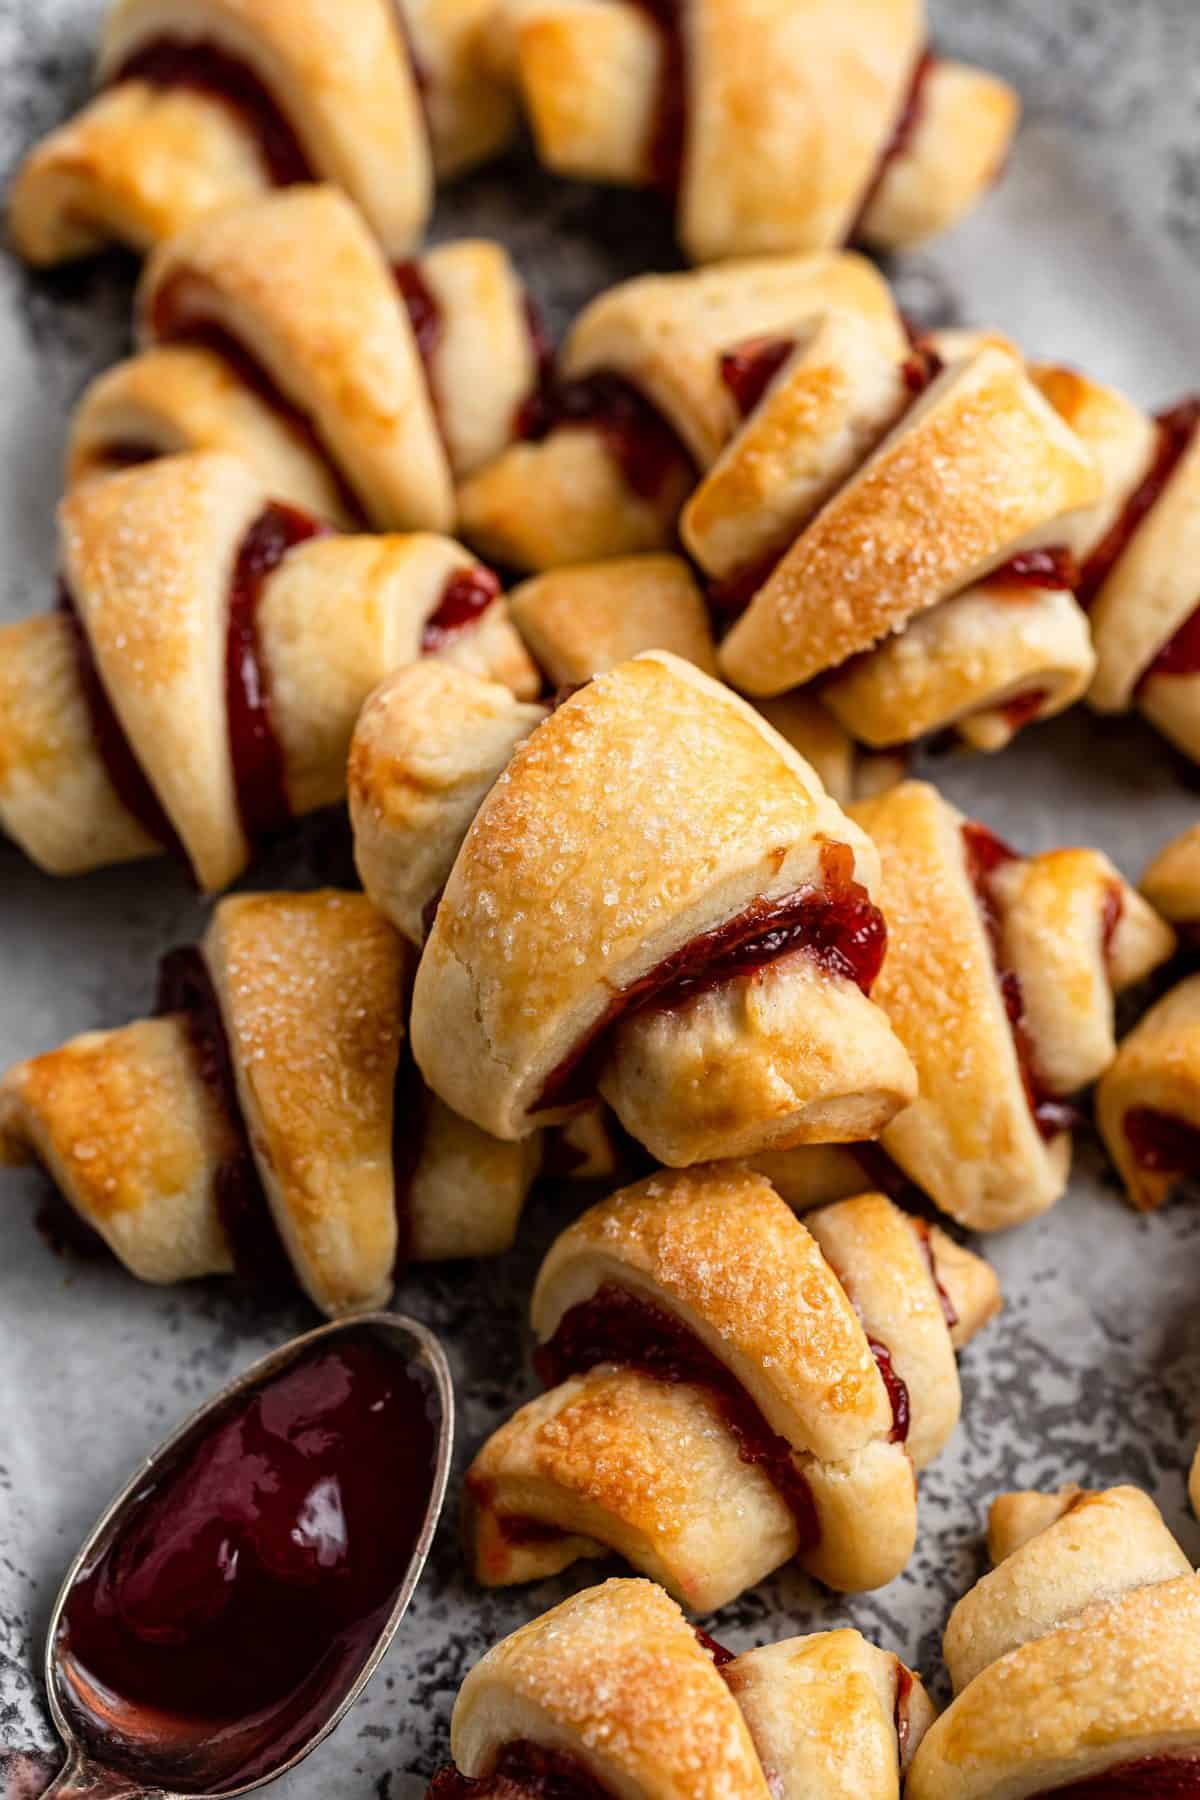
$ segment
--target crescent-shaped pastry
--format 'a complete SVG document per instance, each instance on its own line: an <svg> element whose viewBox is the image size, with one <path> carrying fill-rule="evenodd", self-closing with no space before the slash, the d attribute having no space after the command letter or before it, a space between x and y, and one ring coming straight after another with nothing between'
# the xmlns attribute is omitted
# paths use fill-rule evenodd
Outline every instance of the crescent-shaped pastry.
<svg viewBox="0 0 1200 1800"><path fill-rule="evenodd" d="M709 615L700 589L687 562L676 555L649 554L557 568L518 585L508 596L511 617L552 688L578 685L647 649L665 650L716 676L716 650Z"/></svg>
<svg viewBox="0 0 1200 1800"><path fill-rule="evenodd" d="M1019 113L1009 85L981 71L934 57L925 47L924 10L918 0L807 0L802 6L780 0L693 0L677 8L630 7L611 0L507 0L496 58L515 70L542 160L559 174L661 190L675 201L680 242L693 261L826 248L857 238L889 250L915 244L949 226L973 206L1001 169Z"/></svg>
<svg viewBox="0 0 1200 1800"><path fill-rule="evenodd" d="M1002 1494L991 1507L988 1545L995 1567L957 1604L946 1629L945 1654L956 1697L924 1737L914 1759L905 1789L908 1800L1028 1800L1035 1796L1162 1796L1193 1793L1200 1778L1200 1581L1148 1496L1132 1486L1091 1493L1072 1487L1053 1494Z"/></svg>
<svg viewBox="0 0 1200 1800"><path fill-rule="evenodd" d="M271 501L246 465L222 453L166 458L75 489L61 507L63 604L58 613L7 625L0 635L0 825L45 870L65 874L171 849L186 860L203 890L222 888L246 866L256 842L295 816L341 799L352 728L364 699L389 670L430 653L533 693L539 680L506 615L497 580L454 541L430 535L335 537L309 516Z"/></svg>
<svg viewBox="0 0 1200 1800"><path fill-rule="evenodd" d="M1180 982L1147 1013L1123 1041L1096 1094L1096 1119L1107 1149L1120 1174L1132 1205L1145 1212L1160 1207L1179 1183L1200 1176L1200 974Z"/></svg>
<svg viewBox="0 0 1200 1800"><path fill-rule="evenodd" d="M958 1419L959 1391L951 1324L968 1340L1000 1305L988 1265L964 1252L942 1266L942 1239L875 1193L844 1202L801 1223L763 1177L733 1163L654 1176L601 1201L559 1237L542 1265L531 1304L538 1371L551 1387L491 1436L466 1479L475 1569L491 1586L538 1578L613 1548L695 1611L716 1609L792 1557L827 1585L848 1592L884 1585L906 1566L916 1532L915 1471L941 1452Z"/></svg>
<svg viewBox="0 0 1200 1800"><path fill-rule="evenodd" d="M625 1800L832 1800L898 1800L904 1773L935 1714L918 1675L851 1629L788 1639L734 1656L692 1628L671 1599L648 1580L616 1579L578 1593L497 1644L469 1672L457 1696L450 1727L454 1764L437 1773L429 1800L488 1800L551 1791L560 1795L623 1796Z"/></svg>
<svg viewBox="0 0 1200 1800"><path fill-rule="evenodd" d="M510 566L538 569L673 548L679 507L739 424L737 369L728 366L725 353L748 342L793 332L808 318L831 309L856 315L868 337L899 362L907 350L907 336L889 289L874 267L855 254L825 253L809 256L754 259L689 273L640 277L615 286L587 306L569 332L560 356L557 377L522 415L520 442L466 480L459 493L461 530L483 552Z"/></svg>
<svg viewBox="0 0 1200 1800"><path fill-rule="evenodd" d="M1140 884L1141 891L1150 904L1170 923L1185 942L1195 943L1200 935L1200 826L1192 826L1165 846L1143 872Z"/></svg>
<svg viewBox="0 0 1200 1800"><path fill-rule="evenodd" d="M89 254L116 240L142 253L206 214L291 184L325 179L347 190L390 257L403 256L422 234L432 202L433 172L446 177L497 152L512 134L513 110L506 85L489 74L481 51L486 22L480 0L407 0L402 9L374 0L115 0L104 23L98 65L99 93L77 116L34 147L19 169L10 195L10 226L20 254L46 265Z"/></svg>
<svg viewBox="0 0 1200 1800"><path fill-rule="evenodd" d="M1024 858L960 813L925 783L907 782L850 809L876 842L884 869L880 900L889 924L889 948L875 993L918 1069L919 1098L880 1133L880 1143L842 1151L785 1150L762 1165L794 1205L816 1204L860 1187L864 1177L898 1195L910 1181L959 1222L975 1230L1003 1229L1042 1212L1062 1194L1070 1164L1071 1097L1103 1075L1116 1058L1114 995L1169 959L1175 936L1100 852L1067 848Z"/></svg>
<svg viewBox="0 0 1200 1800"><path fill-rule="evenodd" d="M1081 568L1079 599L1087 608L1098 665L1087 699L1102 714L1137 709L1191 760L1200 760L1200 587L1192 573L1200 548L1200 402L1193 396L1153 418L1116 391L1067 369L1044 367L1033 372L1043 392L1088 447L1104 481L1101 502L1081 518L1073 547Z"/></svg>
<svg viewBox="0 0 1200 1800"><path fill-rule="evenodd" d="M470 823L433 919L414 989L413 1051L433 1090L491 1134L512 1139L601 1093L657 1160L677 1166L791 1143L836 1141L871 1134L916 1091L908 1061L869 994L886 941L886 924L870 897L878 867L869 839L849 824L810 768L748 706L694 667L663 651L620 664L568 697L520 744Z"/></svg>
<svg viewBox="0 0 1200 1800"><path fill-rule="evenodd" d="M485 240L445 244L418 259L389 265L352 203L334 188L297 187L203 219L162 246L148 262L138 293L141 353L101 375L84 394L74 420L67 460L68 483L165 453L199 449L233 450L253 467L276 498L305 507L345 529L369 520L378 529L448 529L454 518L453 481L499 453L512 439L519 411L538 381L538 350L529 329L525 291L504 249Z"/></svg>
<svg viewBox="0 0 1200 1800"><path fill-rule="evenodd" d="M163 961L159 1015L110 1031L93 1031L9 1070L0 1083L0 1163L41 1162L78 1216L137 1278L162 1284L236 1270L251 1282L296 1281L320 1309L335 1314L386 1304L397 1261L494 1254L508 1247L539 1159L537 1142L503 1146L453 1114L425 1091L403 1050L403 1017L412 953L362 895L325 890L314 893L241 895L220 902L201 948L174 951Z"/></svg>
<svg viewBox="0 0 1200 1800"><path fill-rule="evenodd" d="M736 615L719 653L723 672L738 688L770 695L822 677L821 698L849 734L879 749L952 725L982 748L1000 748L1027 719L1061 710L1086 690L1095 666L1086 620L1070 592L1075 569L1060 540L1075 513L1097 501L1101 480L1088 453L1027 376L1016 354L987 341L945 367L929 352L892 355L854 319L832 316L743 353L743 395L747 417L684 509L684 541L717 582L713 601Z"/></svg>

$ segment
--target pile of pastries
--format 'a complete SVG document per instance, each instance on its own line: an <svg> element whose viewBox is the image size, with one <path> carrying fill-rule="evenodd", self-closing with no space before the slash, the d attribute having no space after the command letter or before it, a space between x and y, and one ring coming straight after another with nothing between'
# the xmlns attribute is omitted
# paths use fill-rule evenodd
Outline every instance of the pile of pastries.
<svg viewBox="0 0 1200 1800"><path fill-rule="evenodd" d="M580 1593L494 1648L464 1682L436 1800L534 1795L959 1800L1200 1792L1200 1582L1149 1498L1132 1487L1002 1495L990 1507L991 1571L956 1606L944 1642L954 1698L940 1718L913 1671L848 1629L728 1654L684 1617L719 1609L788 1561L840 1593L880 1588L908 1565L917 1539L916 1476L947 1444L961 1409L956 1357L1001 1307L994 1271L962 1235L1018 1227L1058 1201L1091 1116L1135 1208L1154 1210L1200 1163L1200 825L1161 851L1135 888L1099 848L1016 849L907 771L913 747L939 737L987 753L1071 705L1142 714L1187 759L1200 757L1200 401L1154 416L1089 374L1036 362L996 330L916 332L863 249L901 251L960 219L1001 170L1018 112L1006 83L930 51L919 0L442 0L116 0L104 25L95 98L27 155L9 195L13 242L39 266L121 245L142 256L132 354L85 390L67 432L57 574L42 612L0 628L0 830L51 878L170 855L215 902L202 943L164 956L153 1016L85 1033L0 1078L0 1162L41 1164L86 1230L144 1282L227 1275L303 1293L331 1317L386 1305L404 1264L505 1252L536 1179L587 1183L530 1297L539 1393L477 1448L463 1487L467 1556L480 1584L526 1583L613 1553L639 1573ZM631 279L592 299L555 349L503 244L423 241L437 184L506 152L523 116L548 169L665 195L689 269ZM347 808L361 889L224 893L299 816Z"/></svg>

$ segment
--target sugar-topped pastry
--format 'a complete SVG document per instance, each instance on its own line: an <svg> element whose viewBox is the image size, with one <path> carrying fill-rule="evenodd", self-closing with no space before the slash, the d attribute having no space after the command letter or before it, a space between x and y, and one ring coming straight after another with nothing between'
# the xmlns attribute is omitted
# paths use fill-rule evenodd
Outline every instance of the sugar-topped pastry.
<svg viewBox="0 0 1200 1800"><path fill-rule="evenodd" d="M428 1800L490 1800L552 1792L563 1800L624 1796L626 1800L855 1800L898 1800L905 1772L935 1713L918 1675L852 1629L789 1638L735 1656L690 1626L675 1603L649 1580L614 1579L576 1594L494 1646L469 1672L456 1699L451 1726L452 1766L437 1773Z"/></svg>
<svg viewBox="0 0 1200 1800"><path fill-rule="evenodd" d="M386 1304L396 1266L415 1260L494 1254L508 1248L539 1159L538 1141L502 1145L449 1111L424 1088L405 1049L404 1015L413 959L406 945L362 894L325 891L237 895L218 904L202 945L170 952L161 964L157 1015L113 1030L91 1031L9 1070L0 1081L0 1163L41 1162L75 1212L139 1279L163 1284L236 1270L251 1284L299 1285L318 1307L332 1315Z"/></svg>
<svg viewBox="0 0 1200 1800"><path fill-rule="evenodd" d="M205 214L257 197L275 187L325 180L345 188L390 257L404 256L422 235L432 203L434 179L454 174L495 154L510 138L515 115L507 82L492 75L482 53L492 10L481 0L441 0L438 5L384 0L113 0L102 27L95 99L31 150L19 168L10 196L10 228L19 253L34 263L53 264L92 253L115 241L142 253Z"/></svg>
<svg viewBox="0 0 1200 1800"><path fill-rule="evenodd" d="M885 951L887 922L871 897L879 875L874 846L825 793L814 771L753 710L690 663L656 650L595 677L536 722L492 691L458 724L441 682L393 683L374 703L352 749L351 808L370 830L358 857L369 889L410 933L416 916L430 922L414 991L413 1053L435 1092L492 1134L514 1139L601 1096L658 1161L678 1165L790 1143L843 1141L875 1132L916 1093L910 1062L870 994ZM421 738L441 718L443 751ZM424 761L433 783L406 773Z"/></svg>
<svg viewBox="0 0 1200 1800"><path fill-rule="evenodd" d="M979 823L967 819L927 784L909 781L850 809L878 847L884 869L880 900L889 924L889 947L875 993L919 1071L919 1098L881 1131L879 1144L838 1151L783 1150L762 1165L794 1205L812 1205L857 1189L865 1178L899 1193L911 1182L960 1223L978 1231L1000 1229L1033 1217L1058 1200L1066 1185L1075 1113L1071 1098L1113 1068L1100 1087L1116 1079L1114 996L1169 959L1175 935L1101 852L1066 848L1023 857Z"/></svg>
<svg viewBox="0 0 1200 1800"><path fill-rule="evenodd" d="M674 547L678 511L700 477L739 425L738 369L725 355L748 342L793 331L811 315L832 308L861 317L865 330L899 359L908 348L905 330L886 282L870 263L856 255L830 252L815 255L752 259L687 273L641 276L617 285L590 302L572 326L541 394L523 412L516 443L463 483L459 494L461 530L482 553L510 566L535 570Z"/></svg>
<svg viewBox="0 0 1200 1800"><path fill-rule="evenodd" d="M389 262L351 201L333 187L296 187L225 210L182 230L148 260L137 295L139 354L100 375L85 392L72 425L67 472L70 483L172 451L222 449L240 454L273 495L345 528L450 530L455 516L454 483L498 454L513 439L519 414L539 384L541 352L530 327L527 296L505 249L484 239L445 243L412 259Z"/></svg>
<svg viewBox="0 0 1200 1800"><path fill-rule="evenodd" d="M349 741L361 703L388 671L427 654L451 661L531 693L539 680L509 621L496 577L453 540L429 534L345 537L332 534L310 515L274 501L245 463L222 452L165 458L76 488L61 508L62 599L59 609L0 628L0 825L44 870L65 875L170 850L188 864L202 890L223 888L247 865L256 843L294 817L342 798Z"/></svg>
<svg viewBox="0 0 1200 1800"><path fill-rule="evenodd" d="M1200 1580L1149 1496L1132 1486L1092 1492L1069 1486L1054 1493L1009 1493L992 1502L987 1542L993 1566L958 1604L945 1630L944 1649L955 1698L922 1740L904 1788L908 1800L1046 1800L1052 1795L1079 1800L1158 1800L1194 1794L1200 1784Z"/></svg>
<svg viewBox="0 0 1200 1800"><path fill-rule="evenodd" d="M1100 1083L1096 1098L1096 1119L1108 1151L1122 1177L1129 1199L1140 1211L1159 1208L1179 1184L1200 1177L1200 974L1181 981L1151 1008L1121 1043L1118 1053Z"/></svg>
<svg viewBox="0 0 1200 1800"><path fill-rule="evenodd" d="M580 1559L615 1551L696 1612L719 1608L788 1560L838 1591L883 1586L905 1568L916 1533L916 1472L939 1454L957 1423L960 1400L955 1354L996 1311L1000 1296L990 1267L878 1194L863 1194L800 1221L763 1177L731 1162L683 1172L661 1172L598 1203L557 1238L541 1268L531 1304L536 1367L548 1390L499 1428L478 1453L466 1478L469 1532L476 1575L491 1586L544 1578Z"/></svg>
<svg viewBox="0 0 1200 1800"><path fill-rule="evenodd" d="M694 262L832 247L856 238L883 250L908 247L948 227L970 209L1001 170L1018 117L1017 95L999 78L930 52L921 0L813 0L801 7L775 0L748 10L734 0L690 0L678 6L628 6L616 0L503 0L492 49L497 66L514 71L542 160L559 174L659 190L674 202L680 243Z"/></svg>

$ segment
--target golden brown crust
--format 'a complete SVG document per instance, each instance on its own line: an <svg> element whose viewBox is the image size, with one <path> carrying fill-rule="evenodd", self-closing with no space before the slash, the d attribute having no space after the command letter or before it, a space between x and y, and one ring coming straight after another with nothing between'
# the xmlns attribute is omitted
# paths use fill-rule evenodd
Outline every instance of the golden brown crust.
<svg viewBox="0 0 1200 1800"><path fill-rule="evenodd" d="M686 561L673 555L645 555L563 568L522 583L508 597L514 621L552 687L581 683L645 650L662 648L716 675L715 646L706 606Z"/></svg>
<svg viewBox="0 0 1200 1800"><path fill-rule="evenodd" d="M508 252L501 244L483 239L464 239L430 248L417 261L417 269L438 311L438 331L428 359L428 375L451 469L457 482L492 460L511 442L520 410L538 378L537 357L523 285Z"/></svg>
<svg viewBox="0 0 1200 1800"><path fill-rule="evenodd" d="M541 1167L542 1141L537 1133L514 1144L499 1142L457 1115L427 1091L421 1091L419 1107L420 1150L404 1196L409 1234L408 1255L415 1262L498 1255L511 1248L526 1197Z"/></svg>
<svg viewBox="0 0 1200 1800"><path fill-rule="evenodd" d="M1194 1131L1200 1128L1200 974L1180 982L1149 1011L1121 1043L1115 1059L1096 1090L1096 1118L1104 1143L1122 1178L1130 1202L1141 1211L1153 1210L1163 1204L1185 1171L1140 1162L1131 1143L1125 1115L1145 1108Z"/></svg>
<svg viewBox="0 0 1200 1800"><path fill-rule="evenodd" d="M145 270L138 302L144 337L185 335L192 326L216 325L247 350L285 396L309 421L376 529L450 529L454 515L452 485L417 346L390 270L365 223L345 196L328 187L297 187L201 220L158 249Z"/></svg>
<svg viewBox="0 0 1200 1800"><path fill-rule="evenodd" d="M778 693L867 650L918 614L997 568L1029 541L1051 542L1059 519L1098 497L1099 479L1085 450L1025 375L1020 364L999 348L987 347L941 374L851 480L843 486L773 570L723 642L719 659L727 678L752 692Z"/></svg>
<svg viewBox="0 0 1200 1800"><path fill-rule="evenodd" d="M404 0L403 17L423 79L422 101L438 180L448 180L487 160L505 148L516 129L516 105L511 81L493 68L486 50L495 28L491 0Z"/></svg>
<svg viewBox="0 0 1200 1800"><path fill-rule="evenodd" d="M1200 923L1200 824L1189 828L1162 848L1143 872L1139 886L1147 901L1165 920L1183 929Z"/></svg>

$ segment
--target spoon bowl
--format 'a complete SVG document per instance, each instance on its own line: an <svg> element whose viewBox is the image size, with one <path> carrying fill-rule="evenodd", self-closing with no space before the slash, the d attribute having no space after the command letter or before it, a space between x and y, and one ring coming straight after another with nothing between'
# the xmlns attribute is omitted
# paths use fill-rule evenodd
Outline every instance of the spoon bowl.
<svg viewBox="0 0 1200 1800"><path fill-rule="evenodd" d="M115 1800L125 1795L202 1796L230 1800L278 1777L306 1757L338 1724L377 1668L405 1614L428 1556L444 1500L453 1443L454 1401L450 1370L438 1340L424 1325L400 1315L381 1313L353 1317L316 1328L262 1357L181 1424L140 1466L102 1514L68 1570L53 1609L47 1636L44 1676L53 1722L67 1749L67 1763L48 1791L57 1800ZM372 1610L367 1634L342 1633L296 1687L239 1717L206 1716L206 1708L180 1710L113 1692L73 1648L71 1602L102 1576L157 1496L171 1497L174 1477L185 1478L202 1448L228 1421L235 1426L263 1391L287 1376L304 1375L295 1366L353 1346L383 1350L405 1366L406 1381L427 1396L433 1434L432 1457L420 1476L428 1502L416 1514L411 1553L395 1584L388 1584L383 1620ZM317 1519L314 1540L319 1563L328 1521ZM340 1504L325 1493L316 1511Z"/></svg>

